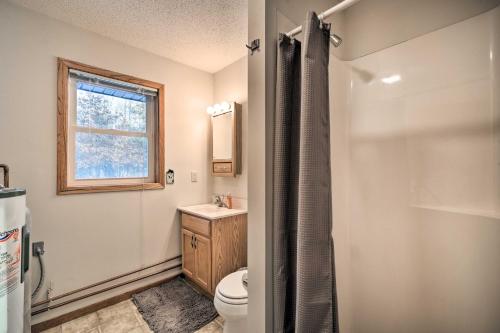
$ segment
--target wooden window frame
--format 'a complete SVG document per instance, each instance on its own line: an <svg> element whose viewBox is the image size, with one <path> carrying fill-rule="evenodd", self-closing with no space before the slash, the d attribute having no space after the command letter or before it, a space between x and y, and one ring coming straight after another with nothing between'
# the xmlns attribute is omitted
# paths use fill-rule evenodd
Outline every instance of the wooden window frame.
<svg viewBox="0 0 500 333"><path fill-rule="evenodd" d="M62 58L58 58L57 107L57 195L123 191L165 189L165 168L164 129L164 85L162 84L115 72L99 68ZM70 185L68 181L68 124L69 115L68 98L68 81L70 69L73 69L97 75L112 79L140 85L158 90L158 114L156 120L156 134L154 166L154 176L153 181L141 183L94 185Z"/></svg>

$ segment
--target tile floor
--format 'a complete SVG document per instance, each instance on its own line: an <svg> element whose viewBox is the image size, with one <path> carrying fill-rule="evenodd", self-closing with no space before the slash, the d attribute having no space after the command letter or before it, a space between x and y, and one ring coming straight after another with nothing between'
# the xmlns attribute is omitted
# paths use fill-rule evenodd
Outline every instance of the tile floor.
<svg viewBox="0 0 500 333"><path fill-rule="evenodd" d="M43 333L148 333L152 332L138 311L134 303L130 299L116 304L79 318L42 332ZM196 332L199 333L222 333L222 329L223 321L221 317L217 317L216 319Z"/></svg>

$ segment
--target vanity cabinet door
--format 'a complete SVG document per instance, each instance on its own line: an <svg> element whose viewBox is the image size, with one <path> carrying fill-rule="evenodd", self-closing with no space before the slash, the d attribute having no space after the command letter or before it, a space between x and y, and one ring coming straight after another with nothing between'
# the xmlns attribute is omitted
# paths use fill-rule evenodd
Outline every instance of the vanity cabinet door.
<svg viewBox="0 0 500 333"><path fill-rule="evenodd" d="M211 291L211 245L209 239L200 235L196 234L195 237L195 263L196 270L195 273L195 279L199 284L201 286L208 291Z"/></svg>
<svg viewBox="0 0 500 333"><path fill-rule="evenodd" d="M194 237L194 233L186 229L182 229L182 269L184 274L189 277L193 278L195 271L195 256Z"/></svg>

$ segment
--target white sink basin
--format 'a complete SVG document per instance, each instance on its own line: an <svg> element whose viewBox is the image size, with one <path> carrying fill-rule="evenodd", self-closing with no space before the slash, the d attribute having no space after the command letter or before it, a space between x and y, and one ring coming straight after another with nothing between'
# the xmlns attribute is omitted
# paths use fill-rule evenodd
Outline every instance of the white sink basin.
<svg viewBox="0 0 500 333"><path fill-rule="evenodd" d="M177 208L183 212L203 218L212 220L215 219L247 213L247 211L242 209L230 209L223 207L219 207L213 204L200 204L202 205L186 206Z"/></svg>

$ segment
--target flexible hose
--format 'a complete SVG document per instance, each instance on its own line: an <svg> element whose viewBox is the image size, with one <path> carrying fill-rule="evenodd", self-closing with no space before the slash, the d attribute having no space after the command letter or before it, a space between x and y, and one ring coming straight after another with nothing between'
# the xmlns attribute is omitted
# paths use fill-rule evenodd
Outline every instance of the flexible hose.
<svg viewBox="0 0 500 333"><path fill-rule="evenodd" d="M41 289L42 285L44 284L45 276L45 271L44 264L41 252L37 252L36 255L38 258L40 266L40 278L36 288L35 289L32 294L32 299L33 297L34 299Z"/></svg>

